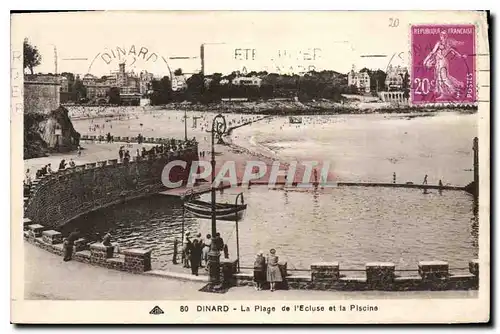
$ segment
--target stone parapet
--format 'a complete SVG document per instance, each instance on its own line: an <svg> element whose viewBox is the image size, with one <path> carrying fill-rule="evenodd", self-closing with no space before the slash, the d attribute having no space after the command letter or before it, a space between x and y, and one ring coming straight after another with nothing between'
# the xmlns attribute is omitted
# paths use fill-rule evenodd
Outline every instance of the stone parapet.
<svg viewBox="0 0 500 334"><path fill-rule="evenodd" d="M335 281L339 279L339 262L323 262L321 263L315 263L311 265L311 280L314 282L324 282L329 283Z"/></svg>
<svg viewBox="0 0 500 334"><path fill-rule="evenodd" d="M446 278L449 274L449 266L448 262L442 261L420 261L418 264L418 271L420 276L424 279Z"/></svg>
<svg viewBox="0 0 500 334"><path fill-rule="evenodd" d="M90 245L90 252L91 262L94 263L99 264L104 263L106 259L111 258L113 257L113 253L114 247L112 246L106 246L101 243L95 243Z"/></svg>
<svg viewBox="0 0 500 334"><path fill-rule="evenodd" d="M42 232L42 238L45 243L50 244L57 244L62 243L62 235L60 232L53 230L46 230Z"/></svg>
<svg viewBox="0 0 500 334"><path fill-rule="evenodd" d="M367 284L371 285L373 289L374 288L389 288L392 286L395 276L395 264L388 262L373 262L366 264L366 274Z"/></svg>
<svg viewBox="0 0 500 334"><path fill-rule="evenodd" d="M237 268L238 260L236 259L224 259L220 260L220 277L222 284L230 286L235 284L235 278L234 276L237 272Z"/></svg>
<svg viewBox="0 0 500 334"><path fill-rule="evenodd" d="M124 270L132 272L143 272L151 270L151 254L152 250L140 249L128 249L123 251L124 256L125 254L124 263Z"/></svg>
<svg viewBox="0 0 500 334"><path fill-rule="evenodd" d="M43 236L42 235L42 233L45 229L45 227L39 224L31 224L33 225L28 225L28 230L30 234L31 237L35 238Z"/></svg>
<svg viewBox="0 0 500 334"><path fill-rule="evenodd" d="M479 275L479 261L478 259L474 259L469 262L469 270L471 274L478 277Z"/></svg>

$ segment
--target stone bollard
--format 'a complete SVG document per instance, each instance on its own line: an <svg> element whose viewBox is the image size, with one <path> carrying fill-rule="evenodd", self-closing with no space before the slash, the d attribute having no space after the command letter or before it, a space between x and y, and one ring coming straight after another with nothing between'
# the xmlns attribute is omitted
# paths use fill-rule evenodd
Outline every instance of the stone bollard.
<svg viewBox="0 0 500 334"><path fill-rule="evenodd" d="M442 261L420 261L418 264L418 270L419 274L424 280L428 280L439 279L448 277L449 273L449 266L448 262Z"/></svg>
<svg viewBox="0 0 500 334"><path fill-rule="evenodd" d="M84 238L78 238L74 243L74 250L75 252L89 249L89 245L88 241Z"/></svg>
<svg viewBox="0 0 500 334"><path fill-rule="evenodd" d="M289 288L288 286L288 282L286 278L288 276L287 267L287 262L279 262L278 265L278 267L282 276L282 282L277 284L277 288L283 290L285 290Z"/></svg>
<svg viewBox="0 0 500 334"><path fill-rule="evenodd" d="M102 167L106 166L107 162L108 161L98 161L97 163L97 167Z"/></svg>
<svg viewBox="0 0 500 334"><path fill-rule="evenodd" d="M95 243L90 245L91 258L91 262L94 263L105 263L107 258L112 258L113 256L113 251L114 247L112 246L106 246L101 243Z"/></svg>
<svg viewBox="0 0 500 334"><path fill-rule="evenodd" d="M85 169L92 169L96 167L96 163L89 163L85 164Z"/></svg>
<svg viewBox="0 0 500 334"><path fill-rule="evenodd" d="M84 170L85 170L85 165L78 165L75 167L75 171L78 172L80 172Z"/></svg>
<svg viewBox="0 0 500 334"><path fill-rule="evenodd" d="M339 272L339 262L324 262L322 263L315 263L311 265L311 278L313 282L327 283L331 283L338 280L340 275Z"/></svg>
<svg viewBox="0 0 500 334"><path fill-rule="evenodd" d="M50 244L57 244L62 243L62 235L61 233L54 230L47 230L42 232L42 239L45 243Z"/></svg>
<svg viewBox="0 0 500 334"><path fill-rule="evenodd" d="M237 270L237 264L238 260L227 259L224 259L220 260L220 265L221 283L225 286L231 286L235 285L235 279L234 275L236 274Z"/></svg>
<svg viewBox="0 0 500 334"><path fill-rule="evenodd" d="M32 224L32 220L28 218L23 218L23 227L25 227L25 228L30 225L34 225Z"/></svg>
<svg viewBox="0 0 500 334"><path fill-rule="evenodd" d="M151 254L152 250L138 249L127 249L122 252L125 256L124 265L124 269L128 271L135 272L143 272L151 270Z"/></svg>
<svg viewBox="0 0 500 334"><path fill-rule="evenodd" d="M394 280L395 274L395 264L388 262L375 262L371 263L367 263L365 267L366 271L367 284L372 288L385 288L390 287Z"/></svg>
<svg viewBox="0 0 500 334"><path fill-rule="evenodd" d="M476 276L479 276L479 259L474 259L469 262L469 269L470 273Z"/></svg>
<svg viewBox="0 0 500 334"><path fill-rule="evenodd" d="M113 165L117 165L118 161L118 159L109 159L107 162L107 164L111 166Z"/></svg>
<svg viewBox="0 0 500 334"><path fill-rule="evenodd" d="M31 224L33 225L28 225L28 228L30 237L35 238L42 236L42 233L45 228L43 225L37 224Z"/></svg>

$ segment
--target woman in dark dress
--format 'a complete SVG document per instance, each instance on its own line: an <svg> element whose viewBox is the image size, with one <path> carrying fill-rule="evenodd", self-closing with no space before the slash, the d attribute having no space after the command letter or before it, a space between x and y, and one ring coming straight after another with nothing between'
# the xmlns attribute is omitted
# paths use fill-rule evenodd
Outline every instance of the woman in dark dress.
<svg viewBox="0 0 500 334"><path fill-rule="evenodd" d="M262 287L266 280L266 266L265 259L262 251L256 255L256 258L254 264L254 281L256 290L258 291L262 290Z"/></svg>

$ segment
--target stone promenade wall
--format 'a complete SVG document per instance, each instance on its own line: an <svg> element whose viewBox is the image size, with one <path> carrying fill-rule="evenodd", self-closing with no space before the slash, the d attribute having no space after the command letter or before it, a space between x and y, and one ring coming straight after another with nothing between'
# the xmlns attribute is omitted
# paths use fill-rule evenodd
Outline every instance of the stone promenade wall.
<svg viewBox="0 0 500 334"><path fill-rule="evenodd" d="M198 159L198 151L196 143L187 148L166 154L160 154L135 161L121 162L115 159L96 162L65 169L38 179L34 181L30 189L30 196L25 199L25 210L24 217L30 219L33 223L42 225L46 227L56 228L79 216L89 212L127 200L153 194L166 189L161 180L161 176L164 166L171 160L183 160L187 162L187 168L175 167L171 169L171 181L186 180L189 172L191 162Z"/></svg>
<svg viewBox="0 0 500 334"><path fill-rule="evenodd" d="M287 273L286 263L280 264L284 279L279 288L287 289L361 291L368 290L403 291L427 290L431 291L438 290L477 290L479 286L479 260L475 259L468 262L469 273L451 273L448 263L443 261L421 261L416 264L419 274L401 276L396 274L395 264L387 262L366 263L363 277L350 277L341 271L338 262L320 263L312 264L310 272L306 275L294 275ZM249 272L245 273L233 273L231 285L242 286L253 284L253 274Z"/></svg>

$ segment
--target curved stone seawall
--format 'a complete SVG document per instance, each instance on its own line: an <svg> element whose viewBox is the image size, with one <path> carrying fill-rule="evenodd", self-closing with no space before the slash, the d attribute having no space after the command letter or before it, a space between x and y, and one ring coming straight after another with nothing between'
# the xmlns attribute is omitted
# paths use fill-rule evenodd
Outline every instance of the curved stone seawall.
<svg viewBox="0 0 500 334"><path fill-rule="evenodd" d="M187 168L176 167L172 168L170 175L172 182L187 179L192 161L198 160L198 149L196 143L176 151L142 158L133 157L134 161L120 162L116 159L95 162L62 170L35 180L31 186L29 198L25 199L25 210L24 217L29 219L33 222L47 227L56 228L83 214L124 201L156 193L166 189L161 180L161 176L164 166L171 160L182 160L187 162ZM155 139L155 144L161 141Z"/></svg>

